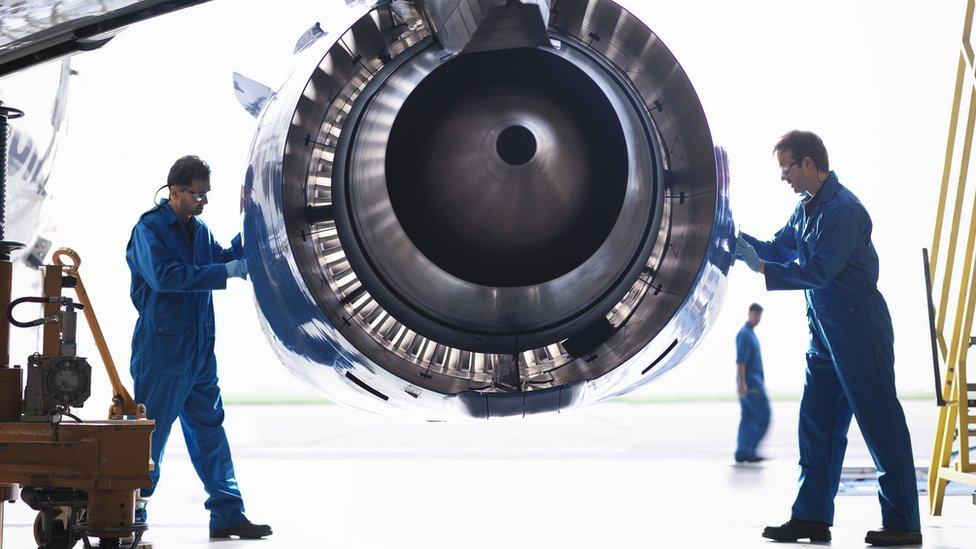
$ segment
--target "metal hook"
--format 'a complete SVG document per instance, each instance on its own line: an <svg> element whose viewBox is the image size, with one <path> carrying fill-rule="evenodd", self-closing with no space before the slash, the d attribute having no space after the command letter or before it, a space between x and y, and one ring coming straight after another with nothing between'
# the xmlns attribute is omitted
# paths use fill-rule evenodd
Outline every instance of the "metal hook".
<svg viewBox="0 0 976 549"><path fill-rule="evenodd" d="M63 247L53 252L52 257L53 262L58 266L62 267L69 276L77 276L78 270L80 266L81 262L79 255L72 248ZM66 263L62 260L62 256L65 256L72 261L70 263Z"/></svg>

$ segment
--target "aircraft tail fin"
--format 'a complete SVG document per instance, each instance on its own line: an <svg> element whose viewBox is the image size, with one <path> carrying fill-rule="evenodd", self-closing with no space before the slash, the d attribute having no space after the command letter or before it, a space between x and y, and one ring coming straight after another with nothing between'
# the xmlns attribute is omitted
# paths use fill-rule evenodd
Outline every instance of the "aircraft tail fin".
<svg viewBox="0 0 976 549"><path fill-rule="evenodd" d="M238 100L248 113L257 118L269 99L274 95L274 91L270 88L262 84L240 74L235 72L233 75L233 82L235 94Z"/></svg>

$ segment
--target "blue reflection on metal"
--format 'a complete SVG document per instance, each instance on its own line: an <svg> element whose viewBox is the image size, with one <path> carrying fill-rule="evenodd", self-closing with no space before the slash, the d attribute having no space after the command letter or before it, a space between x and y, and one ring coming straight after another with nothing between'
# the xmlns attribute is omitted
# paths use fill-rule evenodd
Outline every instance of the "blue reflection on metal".
<svg viewBox="0 0 976 549"><path fill-rule="evenodd" d="M481 415L454 395L445 395L417 387L368 361L329 321L310 292L298 268L286 232L282 179L285 154L301 154L285 149L294 114L310 76L328 51L334 46L342 33L328 32L296 55L293 75L264 106L252 148L244 190L244 236L255 298L262 326L279 358L298 378L332 399L367 410L398 414L421 414L431 418ZM719 313L735 245L735 228L730 207L728 163L725 150L715 148L716 180L715 192L692 197L688 200L714 200L715 215L707 250L691 290L667 325L647 346L613 370L597 378L571 388L574 406L601 401L630 391L653 380L681 362L697 346ZM344 17L335 17L336 29L344 29L370 10L365 2L347 9ZM376 398L376 392L388 398Z"/></svg>
<svg viewBox="0 0 976 549"><path fill-rule="evenodd" d="M581 404L591 404L628 393L652 381L680 363L698 346L719 314L727 284L727 277L734 258L733 254L736 238L736 232L729 199L729 172L727 154L721 147L715 147L716 171L715 216L708 250L691 291L666 327L642 350L611 372L589 383Z"/></svg>
<svg viewBox="0 0 976 549"><path fill-rule="evenodd" d="M716 146L716 188L715 201L716 213L709 248L691 293L671 323L674 327L674 339L679 342L662 363L647 374L650 379L656 378L682 361L701 341L719 314L727 284L727 276L733 261L733 253L735 242L735 229L729 199L729 176L727 155L724 149ZM657 339L674 340L663 335L667 333L667 327Z"/></svg>
<svg viewBox="0 0 976 549"><path fill-rule="evenodd" d="M282 163L292 116L309 76L342 33L329 33L296 54L293 74L268 102L259 119L259 127L251 148L250 160L243 191L243 235L248 266L260 321L272 347L282 361L296 377L325 393L328 397L362 408L377 409L372 396L352 386L341 373L345 370L365 369L367 376L370 369L351 353L351 345L342 350L342 337L327 319L308 291L294 259L285 228L282 177ZM333 18L339 29L367 14L368 6L356 6L345 10L343 17Z"/></svg>

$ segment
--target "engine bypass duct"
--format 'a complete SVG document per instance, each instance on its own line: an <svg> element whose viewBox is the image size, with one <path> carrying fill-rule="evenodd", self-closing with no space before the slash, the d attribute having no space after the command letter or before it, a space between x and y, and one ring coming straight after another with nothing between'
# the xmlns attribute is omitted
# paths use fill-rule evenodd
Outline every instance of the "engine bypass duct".
<svg viewBox="0 0 976 549"><path fill-rule="evenodd" d="M714 147L702 108L689 80L671 53L642 22L610 0L508 1L451 0L351 5L345 19L298 53L293 74L262 110L245 183L244 235L256 301L266 334L281 359L297 376L331 398L370 410L442 418L454 416L485 418L561 410L623 394L661 375L691 353L719 311L734 243L725 153Z"/></svg>

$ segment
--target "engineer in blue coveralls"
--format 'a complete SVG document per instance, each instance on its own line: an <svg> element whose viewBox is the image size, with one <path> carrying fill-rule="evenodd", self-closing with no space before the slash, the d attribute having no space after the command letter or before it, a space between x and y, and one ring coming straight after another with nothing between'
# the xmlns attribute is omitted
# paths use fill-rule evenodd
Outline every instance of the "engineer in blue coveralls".
<svg viewBox="0 0 976 549"><path fill-rule="evenodd" d="M214 350L215 323L211 292L226 288L229 277L245 278L247 273L240 234L235 238L230 249L223 248L214 239L206 225L197 218L207 204L207 195L210 190L210 167L196 156L186 156L177 160L170 169L167 180L169 197L140 217L132 232L126 254L131 276L130 297L139 314L133 336L130 369L134 382L135 400L146 405L148 417L156 421L152 441L152 457L156 465L151 474L152 488L140 491L143 498L150 497L159 481L165 445L174 421L179 418L192 463L209 496L204 505L210 512L210 536L214 538L238 537L252 539L268 536L272 533L270 526L254 524L247 520L223 425L224 413L218 385ZM137 509L137 519L146 521L144 506Z"/></svg>
<svg viewBox="0 0 976 549"><path fill-rule="evenodd" d="M877 287L880 261L871 240L872 222L865 208L829 168L827 152L821 139L811 132L790 131L774 147L782 178L802 197L786 225L768 242L741 233L735 255L764 277L767 290L804 290L810 335L804 391L799 412L799 443L801 472L799 489L790 520L781 526L765 528L763 537L781 541L829 541L834 509L851 418L855 416L878 472L882 529L867 532L865 543L884 546L921 544L918 494L910 437L902 407L896 395L892 325L888 307Z"/></svg>
<svg viewBox="0 0 976 549"><path fill-rule="evenodd" d="M756 451L767 431L770 421L771 411L764 385L763 367L759 342L754 330L761 321L763 309L758 303L752 303L749 308L747 320L736 336L737 389L740 402L741 413L737 439L737 446L734 456L736 463L757 463L764 460Z"/></svg>

